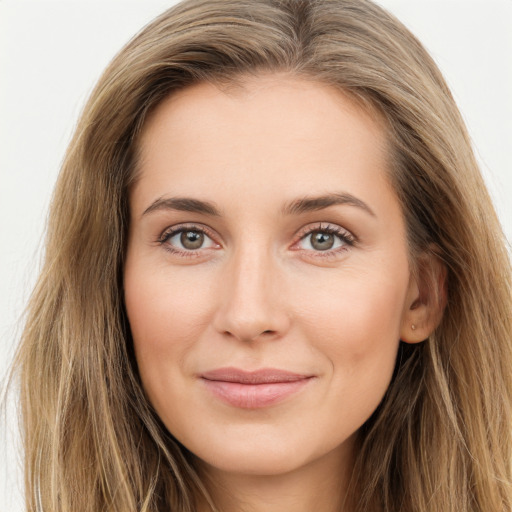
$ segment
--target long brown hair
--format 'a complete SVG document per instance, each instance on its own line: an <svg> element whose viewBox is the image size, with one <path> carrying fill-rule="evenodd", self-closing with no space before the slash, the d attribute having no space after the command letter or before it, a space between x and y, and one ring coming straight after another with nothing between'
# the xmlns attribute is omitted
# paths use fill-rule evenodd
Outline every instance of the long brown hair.
<svg viewBox="0 0 512 512"><path fill-rule="evenodd" d="M44 266L29 306L29 313L18 356L24 436L27 510L60 512L156 510L193 511L196 495L207 495L187 453L162 426L142 392L123 304L122 272L128 220L127 197L137 163L137 138L149 113L173 91L204 80L223 85L233 83L244 76L283 71L337 87L382 116L388 129L393 184L403 206L412 258L432 250L447 267L447 299L444 315L433 336L418 346L401 345L394 378L382 404L361 430L361 444L351 486L359 511L412 512L512 511L511 469L512 449L512 300L511 269L502 232L479 172L461 116L437 67L418 41L396 19L368 0L185 0L145 27L111 62L88 101L66 155L51 207Z"/></svg>

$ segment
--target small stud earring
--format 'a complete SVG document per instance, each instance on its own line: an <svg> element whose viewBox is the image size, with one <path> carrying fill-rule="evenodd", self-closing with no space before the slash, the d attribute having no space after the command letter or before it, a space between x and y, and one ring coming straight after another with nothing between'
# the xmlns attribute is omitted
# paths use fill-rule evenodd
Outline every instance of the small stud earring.
<svg viewBox="0 0 512 512"><path fill-rule="evenodd" d="M416 329L416 325L412 324L411 327L412 330L415 330Z"/></svg>

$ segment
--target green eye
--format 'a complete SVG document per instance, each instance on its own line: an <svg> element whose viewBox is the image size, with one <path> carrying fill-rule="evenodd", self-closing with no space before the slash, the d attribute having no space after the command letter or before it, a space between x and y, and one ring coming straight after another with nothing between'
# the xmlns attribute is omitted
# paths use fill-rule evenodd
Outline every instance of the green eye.
<svg viewBox="0 0 512 512"><path fill-rule="evenodd" d="M332 233L328 233L319 231L311 233L309 236L310 238L310 246L316 250L322 251L332 249L335 243L335 237Z"/></svg>
<svg viewBox="0 0 512 512"><path fill-rule="evenodd" d="M196 231L182 231L179 238L181 244L184 249L191 250L196 250L202 247L205 237L204 233Z"/></svg>
<svg viewBox="0 0 512 512"><path fill-rule="evenodd" d="M160 243L164 244L171 250L179 252L191 252L214 247L216 244L204 231L200 229L182 227L169 231L161 238Z"/></svg>
<svg viewBox="0 0 512 512"><path fill-rule="evenodd" d="M319 252L333 250L335 250L344 246L353 244L350 239L348 233L342 232L338 233L329 229L317 229L304 235L299 244L301 249Z"/></svg>

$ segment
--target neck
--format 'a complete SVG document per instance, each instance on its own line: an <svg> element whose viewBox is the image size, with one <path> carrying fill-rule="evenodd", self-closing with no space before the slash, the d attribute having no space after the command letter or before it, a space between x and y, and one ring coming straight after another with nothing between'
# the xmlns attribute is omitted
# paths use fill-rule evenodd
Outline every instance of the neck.
<svg viewBox="0 0 512 512"><path fill-rule="evenodd" d="M345 446L299 468L283 474L269 475L255 475L224 471L202 462L198 462L198 470L218 510L225 512L280 512L284 511L293 512L349 512L353 510L347 498L347 492L354 460ZM199 502L197 512L211 512L205 502Z"/></svg>

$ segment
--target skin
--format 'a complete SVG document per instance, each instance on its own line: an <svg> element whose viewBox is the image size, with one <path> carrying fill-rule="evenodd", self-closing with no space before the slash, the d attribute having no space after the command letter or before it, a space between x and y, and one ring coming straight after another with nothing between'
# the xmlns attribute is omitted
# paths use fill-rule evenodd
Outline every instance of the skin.
<svg viewBox="0 0 512 512"><path fill-rule="evenodd" d="M197 457L197 465L218 506L225 511L330 511L351 509L343 500L355 453L357 431L379 404L389 384L400 339L417 343L429 335L428 306L419 302L420 292L409 266L405 228L401 207L387 177L387 144L383 124L337 90L324 85L284 75L270 75L246 80L241 88L227 92L203 83L175 93L158 107L145 126L140 142L140 176L130 195L131 221L125 271L125 301L142 382L151 403L171 433ZM301 390L278 403L255 409L231 406L212 394L200 376L203 372L222 367L237 367L248 371L272 367L312 376ZM353 201L305 211L284 211L289 204L304 198L334 193L349 194ZM162 200L179 197L212 202L220 215L172 208ZM184 225L194 234L203 229L207 234L198 250L180 246L181 235L164 236ZM336 229L338 234L324 234L334 245L332 250L319 250L308 233Z"/></svg>

